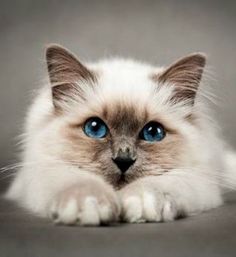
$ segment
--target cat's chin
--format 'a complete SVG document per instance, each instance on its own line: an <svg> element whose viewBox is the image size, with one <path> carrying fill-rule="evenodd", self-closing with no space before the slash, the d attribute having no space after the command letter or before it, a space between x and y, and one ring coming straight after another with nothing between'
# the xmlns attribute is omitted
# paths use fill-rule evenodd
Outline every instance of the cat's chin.
<svg viewBox="0 0 236 257"><path fill-rule="evenodd" d="M116 187L119 189L123 187L124 186L129 183L127 177L125 175L121 174L118 178L116 183Z"/></svg>
<svg viewBox="0 0 236 257"><path fill-rule="evenodd" d="M134 182L134 178L132 176L128 175L120 174L115 175L117 176L108 179L108 181L114 188L118 190L122 188L126 185L132 182L133 180Z"/></svg>

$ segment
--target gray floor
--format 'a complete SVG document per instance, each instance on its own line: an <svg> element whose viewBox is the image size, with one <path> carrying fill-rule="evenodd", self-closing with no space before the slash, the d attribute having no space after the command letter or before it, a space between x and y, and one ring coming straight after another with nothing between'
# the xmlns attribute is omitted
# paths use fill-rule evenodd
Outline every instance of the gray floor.
<svg viewBox="0 0 236 257"><path fill-rule="evenodd" d="M44 50L45 45L52 42L60 43L73 51L83 60L95 60L104 56L119 55L135 58L158 64L167 64L188 53L198 51L206 52L209 57L209 69L215 74L211 82L214 92L219 98L219 104L215 108L217 118L227 141L236 148L236 120L235 116L236 86L236 1L204 0L193 1L189 0L142 1L104 0L99 1L85 0L69 0L65 1L49 0L34 1L30 0L1 0L0 5L0 149L0 166L16 162L18 135L22 132L23 118L28 105L31 100L33 90L40 87L40 81L45 75ZM124 225L116 227L86 228L57 227L46 221L28 215L6 201L0 200L0 257L24 257L96 256L122 257L139 256L183 257L236 256L236 194L229 196L227 204L215 210L187 219L165 224ZM0 174L0 190L3 190L2 182L6 181L4 174Z"/></svg>
<svg viewBox="0 0 236 257"><path fill-rule="evenodd" d="M8 202L0 201L0 257L30 257L34 256L53 257L90 257L94 256L99 257L152 257L232 257L236 256L236 194L228 195L228 201L226 205L214 210L190 218L168 223L126 225L126 224L107 227L94 228L55 226L49 222L32 217L19 210L15 206L11 206Z"/></svg>

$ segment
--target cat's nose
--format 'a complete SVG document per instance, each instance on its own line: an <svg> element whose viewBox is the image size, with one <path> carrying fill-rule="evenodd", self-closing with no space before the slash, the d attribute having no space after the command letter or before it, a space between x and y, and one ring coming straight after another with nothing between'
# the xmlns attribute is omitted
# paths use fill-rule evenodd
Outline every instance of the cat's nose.
<svg viewBox="0 0 236 257"><path fill-rule="evenodd" d="M119 153L116 158L112 159L117 166L123 174L124 173L131 167L129 166L132 166L136 160L135 158L132 158L129 151L119 151Z"/></svg>
<svg viewBox="0 0 236 257"><path fill-rule="evenodd" d="M122 157L115 157L117 158L113 159L114 162L118 167L121 171L123 173L125 173L130 167L130 166L134 164L135 160L129 157L128 158Z"/></svg>

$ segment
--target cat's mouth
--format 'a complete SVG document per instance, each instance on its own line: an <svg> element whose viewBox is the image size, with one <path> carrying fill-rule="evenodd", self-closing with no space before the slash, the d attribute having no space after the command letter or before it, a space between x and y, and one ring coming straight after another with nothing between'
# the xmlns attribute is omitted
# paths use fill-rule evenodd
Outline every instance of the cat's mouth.
<svg viewBox="0 0 236 257"><path fill-rule="evenodd" d="M114 176L114 174L111 176L112 175L106 176L106 180L116 189L118 190L120 189L129 183L130 183L130 181L129 176L128 176L124 174L115 174Z"/></svg>
<svg viewBox="0 0 236 257"><path fill-rule="evenodd" d="M134 178L133 178L127 174L121 174L117 176L115 180L114 178L112 183L113 185L116 189L120 189L132 181L133 181Z"/></svg>
<svg viewBox="0 0 236 257"><path fill-rule="evenodd" d="M118 179L117 181L119 185L120 183L120 185L128 183L126 176L127 175L121 174Z"/></svg>
<svg viewBox="0 0 236 257"><path fill-rule="evenodd" d="M136 171L132 170L128 171L129 172L122 173L119 171L115 170L112 174L111 172L107 173L103 174L103 175L108 183L112 185L112 186L118 190L122 188L126 185L136 180L137 178L142 177L143 173L139 173L135 170Z"/></svg>

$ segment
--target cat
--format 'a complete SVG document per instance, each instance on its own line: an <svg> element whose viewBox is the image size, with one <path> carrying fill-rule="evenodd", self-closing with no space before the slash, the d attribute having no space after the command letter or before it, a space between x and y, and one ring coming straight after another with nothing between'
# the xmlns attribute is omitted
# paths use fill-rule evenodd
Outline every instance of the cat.
<svg viewBox="0 0 236 257"><path fill-rule="evenodd" d="M131 223L146 222L160 222L171 221L178 218L193 215L217 207L223 203L224 188L236 186L236 156L222 140L211 117L211 113L204 91L203 75L207 57L201 53L193 53L177 61L168 67L155 67L141 62L117 58L99 61L95 63L82 64L71 52L59 45L50 45L46 51L46 60L48 72L48 82L40 89L29 110L25 124L25 137L23 148L22 165L6 194L7 198L15 201L21 206L41 217L49 217L56 223L66 224L91 225L109 224L120 220Z"/></svg>

